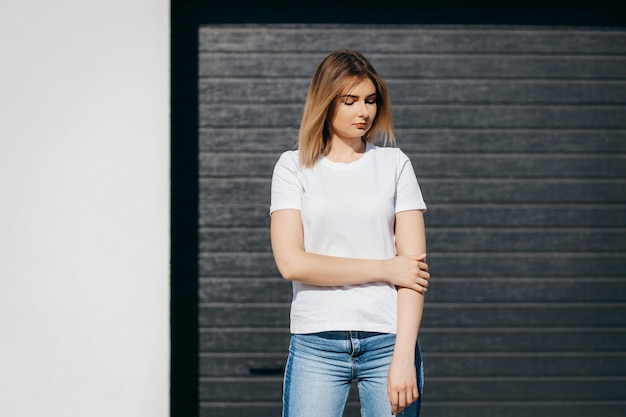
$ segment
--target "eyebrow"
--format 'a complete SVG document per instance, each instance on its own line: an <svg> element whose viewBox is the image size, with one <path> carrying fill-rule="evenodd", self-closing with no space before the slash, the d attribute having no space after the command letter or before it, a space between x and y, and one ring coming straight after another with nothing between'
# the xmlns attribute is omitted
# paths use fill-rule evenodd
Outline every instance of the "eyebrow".
<svg viewBox="0 0 626 417"><path fill-rule="evenodd" d="M346 94L339 97L345 98L349 98L358 99L359 97L359 96L348 94ZM377 93L373 93L369 95L364 98L369 98L377 95Z"/></svg>

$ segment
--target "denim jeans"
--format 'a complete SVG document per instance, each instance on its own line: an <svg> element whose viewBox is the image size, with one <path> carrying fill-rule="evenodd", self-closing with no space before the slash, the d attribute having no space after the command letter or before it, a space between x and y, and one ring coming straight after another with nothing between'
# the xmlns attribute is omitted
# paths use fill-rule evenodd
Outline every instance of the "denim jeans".
<svg viewBox="0 0 626 417"><path fill-rule="evenodd" d="M342 417L352 380L356 380L361 404L361 417L381 417L392 416L387 390L387 377L395 342L395 335L360 331L340 331L309 334L296 334L292 335L285 373L283 393L283 417ZM423 384L423 370L419 345L416 344L415 360L420 396L418 400L397 416L415 417L419 416Z"/></svg>

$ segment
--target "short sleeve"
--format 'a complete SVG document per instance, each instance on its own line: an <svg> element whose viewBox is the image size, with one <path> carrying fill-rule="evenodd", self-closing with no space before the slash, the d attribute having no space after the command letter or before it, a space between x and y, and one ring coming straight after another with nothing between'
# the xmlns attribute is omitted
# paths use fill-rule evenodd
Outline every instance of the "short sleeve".
<svg viewBox="0 0 626 417"><path fill-rule="evenodd" d="M294 151L286 151L281 156L274 167L271 185L271 193L270 214L277 210L286 209L296 209L300 211L303 189L298 172L298 154Z"/></svg>
<svg viewBox="0 0 626 417"><path fill-rule="evenodd" d="M398 179L396 185L396 194L395 213L410 210L417 210L426 211L426 206L410 159L404 153L400 152L399 169Z"/></svg>

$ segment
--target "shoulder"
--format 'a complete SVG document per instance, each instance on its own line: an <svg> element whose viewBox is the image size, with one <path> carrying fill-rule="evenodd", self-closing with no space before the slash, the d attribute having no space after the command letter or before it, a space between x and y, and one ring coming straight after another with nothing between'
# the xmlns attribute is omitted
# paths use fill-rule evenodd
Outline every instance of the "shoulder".
<svg viewBox="0 0 626 417"><path fill-rule="evenodd" d="M387 163L398 164L403 164L410 159L400 148L394 147L380 147L372 144L372 149L376 159L383 161Z"/></svg>
<svg viewBox="0 0 626 417"><path fill-rule="evenodd" d="M289 150L282 153L276 163L276 167L280 166L285 167L292 169L297 169L299 162L299 154L298 150Z"/></svg>

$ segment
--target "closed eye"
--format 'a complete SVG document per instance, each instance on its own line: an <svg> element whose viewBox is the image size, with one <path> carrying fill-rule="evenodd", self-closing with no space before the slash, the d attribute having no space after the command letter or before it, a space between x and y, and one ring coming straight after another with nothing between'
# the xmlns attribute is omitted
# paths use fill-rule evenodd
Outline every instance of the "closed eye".
<svg viewBox="0 0 626 417"><path fill-rule="evenodd" d="M344 99L343 103L348 106L353 104L358 101L358 98L354 98L350 96L346 96ZM370 95L365 101L366 104L373 105L377 104L377 101L376 96L371 97Z"/></svg>

